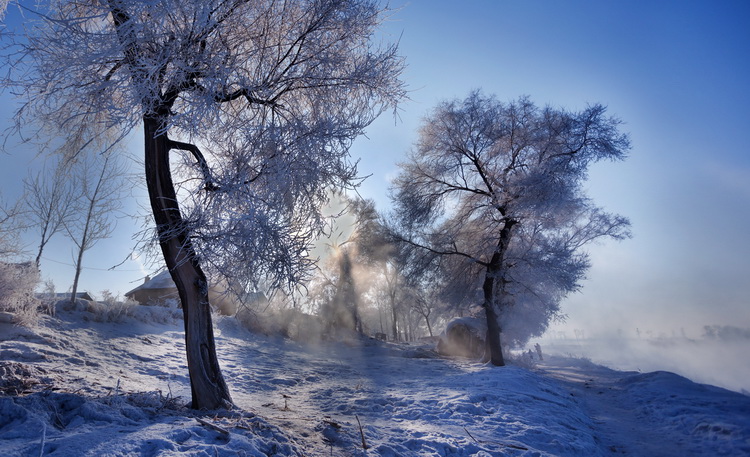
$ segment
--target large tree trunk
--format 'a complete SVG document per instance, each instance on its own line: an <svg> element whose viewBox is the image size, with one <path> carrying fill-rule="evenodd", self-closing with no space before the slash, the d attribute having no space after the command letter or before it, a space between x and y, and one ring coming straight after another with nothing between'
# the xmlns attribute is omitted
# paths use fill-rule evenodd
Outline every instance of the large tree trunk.
<svg viewBox="0 0 750 457"><path fill-rule="evenodd" d="M486 269L486 273L483 285L484 300L483 305L487 323L487 331L486 342L487 348L484 361L488 361L497 366L505 366L500 336L501 332L501 327L499 323L497 310L504 300L504 256L510 241L512 228L517 222L510 220L505 225L501 231L496 249Z"/></svg>
<svg viewBox="0 0 750 457"><path fill-rule="evenodd" d="M192 393L192 408L197 409L215 409L228 406L232 401L226 384L221 372L216 354L206 277L197 261L187 228L181 216L171 175L169 160L169 142L166 134L158 132L160 124L159 118L144 116L145 149L145 166L147 186L160 244L166 264L177 288L183 311L187 360Z"/></svg>
<svg viewBox="0 0 750 457"><path fill-rule="evenodd" d="M484 360L490 362L496 366L505 366L500 337L501 328L498 321L498 316L495 307L495 302L494 298L488 298L494 296L494 289L496 285L493 277L488 273L485 279L483 288L485 297L483 305L487 322L486 351Z"/></svg>

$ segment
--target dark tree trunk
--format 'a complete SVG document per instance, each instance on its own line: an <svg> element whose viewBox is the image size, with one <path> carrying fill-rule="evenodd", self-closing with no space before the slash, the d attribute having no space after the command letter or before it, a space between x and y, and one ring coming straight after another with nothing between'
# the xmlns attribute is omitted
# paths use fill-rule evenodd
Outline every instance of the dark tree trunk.
<svg viewBox="0 0 750 457"><path fill-rule="evenodd" d="M484 307L487 324L487 332L486 341L487 351L483 361L488 361L497 366L505 366L500 337L501 328L498 321L498 316L495 310L495 305L494 300L488 299L488 295L494 295L494 280L489 273L485 279L483 288L485 297Z"/></svg>
<svg viewBox="0 0 750 457"><path fill-rule="evenodd" d="M160 246L167 266L178 290L184 317L186 351L192 394L192 408L197 409L214 409L226 407L232 402L229 391L221 372L216 353L208 294L208 285L206 277L197 261L187 228L181 216L171 175L169 160L169 141L166 134L158 132L161 124L159 118L144 116L145 149L145 172L150 201L158 233Z"/></svg>
<svg viewBox="0 0 750 457"><path fill-rule="evenodd" d="M348 252L343 251L339 259L339 279L333 301L333 321L336 327L343 328L349 330L361 332L361 324L358 311L358 298L356 292L355 282L352 271L351 259Z"/></svg>
<svg viewBox="0 0 750 457"><path fill-rule="evenodd" d="M507 221L501 232L496 250L487 266L483 287L484 302L483 307L485 311L487 326L486 344L487 348L484 361L488 361L497 366L505 366L500 336L501 332L497 311L505 299L504 294L504 257L510 240L512 227L517 222Z"/></svg>
<svg viewBox="0 0 750 457"><path fill-rule="evenodd" d="M40 242L37 255L35 259L35 263L37 270L40 270L41 256L42 258L43 251L48 241L46 238L48 228L48 224L46 222L42 232L42 241Z"/></svg>

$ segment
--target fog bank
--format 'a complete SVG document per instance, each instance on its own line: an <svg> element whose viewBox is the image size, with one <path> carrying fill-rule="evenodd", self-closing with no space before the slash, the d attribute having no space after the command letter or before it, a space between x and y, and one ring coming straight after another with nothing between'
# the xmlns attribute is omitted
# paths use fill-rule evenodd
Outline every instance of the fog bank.
<svg viewBox="0 0 750 457"><path fill-rule="evenodd" d="M604 365L614 369L644 372L661 371L670 371L686 377L696 382L714 385L750 395L750 366L747 362L747 355L750 351L750 339L741 337L724 339L713 338L709 335L694 339L681 336L629 338L617 336L588 338L580 330L577 336L547 334L544 338L537 340L541 345L544 352L550 354L586 358L595 363Z"/></svg>

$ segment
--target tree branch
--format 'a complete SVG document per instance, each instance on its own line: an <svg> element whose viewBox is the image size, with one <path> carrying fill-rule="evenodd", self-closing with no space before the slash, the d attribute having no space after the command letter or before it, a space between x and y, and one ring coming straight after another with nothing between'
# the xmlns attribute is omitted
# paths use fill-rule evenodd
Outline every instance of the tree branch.
<svg viewBox="0 0 750 457"><path fill-rule="evenodd" d="M208 164L204 156L198 147L190 143L181 142L169 139L171 140L168 140L169 148L172 149L184 150L190 152L195 157L196 161L202 172L205 182L204 189L208 191L215 191L220 190L219 186L214 183Z"/></svg>
<svg viewBox="0 0 750 457"><path fill-rule="evenodd" d="M454 242L453 246L453 250L447 251L439 250L419 243L395 233L391 234L394 237L395 241L405 243L410 245L427 251L437 255L454 255L466 258L482 266L487 267L488 263L480 260L464 252L459 251Z"/></svg>

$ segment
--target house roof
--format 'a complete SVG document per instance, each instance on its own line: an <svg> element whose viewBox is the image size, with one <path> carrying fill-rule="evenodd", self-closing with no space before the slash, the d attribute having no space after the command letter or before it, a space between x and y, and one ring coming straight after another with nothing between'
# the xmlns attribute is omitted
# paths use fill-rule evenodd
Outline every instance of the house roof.
<svg viewBox="0 0 750 457"><path fill-rule="evenodd" d="M55 300L62 300L69 299L71 294L69 292L65 293L55 293L51 294L42 292L34 295L38 298L48 299L51 298ZM83 299L93 301L92 295L88 292L84 291L85 292L76 292L76 299Z"/></svg>
<svg viewBox="0 0 750 457"><path fill-rule="evenodd" d="M149 279L139 286L125 293L125 296L128 297L138 291L143 290L172 289L176 289L175 283L174 283L168 270L166 270Z"/></svg>

